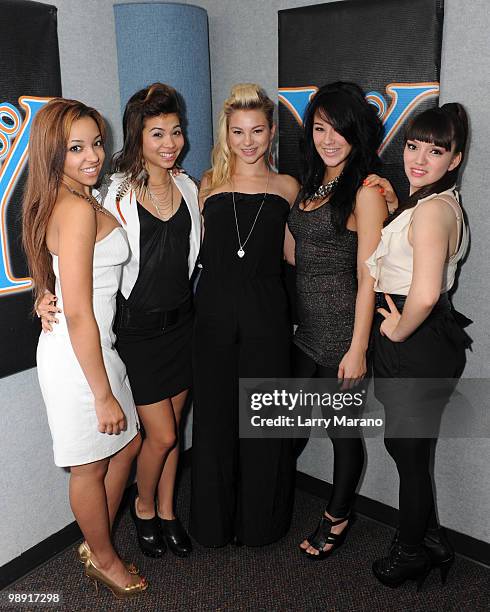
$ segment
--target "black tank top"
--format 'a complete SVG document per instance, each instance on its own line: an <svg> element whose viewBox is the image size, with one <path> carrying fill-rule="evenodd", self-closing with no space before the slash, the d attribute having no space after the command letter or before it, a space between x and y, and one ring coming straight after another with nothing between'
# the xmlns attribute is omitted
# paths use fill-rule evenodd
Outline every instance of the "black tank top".
<svg viewBox="0 0 490 612"><path fill-rule="evenodd" d="M167 221L163 221L150 213L143 206L138 203L138 212L140 224L140 266L137 280L127 302L129 307L143 311L159 310L166 311L176 308L190 298L190 285L188 273L189 239L191 227L191 218L185 201L182 199L177 212Z"/></svg>

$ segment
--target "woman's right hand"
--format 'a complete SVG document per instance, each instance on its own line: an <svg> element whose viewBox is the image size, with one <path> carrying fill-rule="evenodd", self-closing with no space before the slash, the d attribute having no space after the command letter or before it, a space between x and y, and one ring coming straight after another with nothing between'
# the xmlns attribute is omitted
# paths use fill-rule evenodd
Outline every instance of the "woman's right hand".
<svg viewBox="0 0 490 612"><path fill-rule="evenodd" d="M98 426L98 430L100 433L113 434L117 435L127 427L126 418L124 413L121 408L119 402L111 393L106 399L95 399L95 409L99 425Z"/></svg>
<svg viewBox="0 0 490 612"><path fill-rule="evenodd" d="M46 292L40 301L36 304L36 308L35 310L38 317L41 318L42 329L45 333L53 331L52 325L59 322L57 318L56 319L55 313L60 313L63 311L56 306L57 297L53 294L49 292Z"/></svg>
<svg viewBox="0 0 490 612"><path fill-rule="evenodd" d="M375 187L377 186L380 193L384 197L390 214L394 212L398 207L398 198L391 184L387 179L380 176L376 174L370 174L363 182L363 186L370 187Z"/></svg>

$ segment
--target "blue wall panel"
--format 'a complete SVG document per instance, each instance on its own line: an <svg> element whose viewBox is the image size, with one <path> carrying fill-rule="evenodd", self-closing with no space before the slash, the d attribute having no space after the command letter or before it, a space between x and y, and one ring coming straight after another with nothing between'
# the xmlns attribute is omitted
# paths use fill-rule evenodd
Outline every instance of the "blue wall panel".
<svg viewBox="0 0 490 612"><path fill-rule="evenodd" d="M160 81L175 87L183 96L186 104L186 116L188 123L186 131L189 149L183 163L184 168L198 179L210 164L210 153L212 145L212 131L208 23L207 12L200 7L174 3L131 3L114 5L120 91L122 110L133 93L153 82Z"/></svg>

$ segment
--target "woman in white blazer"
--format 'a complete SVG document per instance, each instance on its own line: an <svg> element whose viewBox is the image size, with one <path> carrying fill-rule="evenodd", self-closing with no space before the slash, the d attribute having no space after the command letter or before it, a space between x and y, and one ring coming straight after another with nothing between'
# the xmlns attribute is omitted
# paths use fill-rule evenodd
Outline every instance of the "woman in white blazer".
<svg viewBox="0 0 490 612"><path fill-rule="evenodd" d="M140 238L140 225L137 207L135 205L135 190L128 187L124 190L124 183L127 183L127 177L124 173L116 172L105 179L105 183L100 190L104 205L118 220L126 231L131 251L130 257L123 268L123 273L120 290L123 296L127 299L131 293L139 274ZM179 190L191 216L191 230L189 238L188 274L190 278L194 270L200 247L201 224L200 213L196 199L197 187L193 179L183 172L171 176L175 186ZM123 196L118 198L117 194L122 192L121 186L125 192Z"/></svg>
<svg viewBox="0 0 490 612"><path fill-rule="evenodd" d="M115 172L104 180L101 189L101 197L106 208L114 215L126 232L130 247L130 255L123 268L115 325L118 351L126 366L133 394L145 435L137 463L137 492L131 502L131 513L137 529L138 541L143 553L152 557L161 557L168 546L177 556L187 556L192 550L191 541L174 512L174 489L178 458L178 434L181 417L191 382L191 345L193 318L191 279L199 252L201 231L197 185L187 174L173 172L185 143L181 125L182 113L178 95L174 89L164 84L156 83L133 95L127 103L123 119L124 140L123 149L114 156L113 164ZM53 306L48 309L47 303L53 296L47 295L39 306L45 331L53 320Z"/></svg>

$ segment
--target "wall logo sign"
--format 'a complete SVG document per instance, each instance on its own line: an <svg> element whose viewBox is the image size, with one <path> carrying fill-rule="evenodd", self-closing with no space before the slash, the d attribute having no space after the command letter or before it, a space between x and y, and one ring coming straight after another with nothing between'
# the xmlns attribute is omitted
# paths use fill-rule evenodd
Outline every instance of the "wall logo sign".
<svg viewBox="0 0 490 612"><path fill-rule="evenodd" d="M391 83L386 86L386 94L389 99L389 104L383 95L375 91L371 91L366 94L366 99L375 106L385 128L385 135L379 151L380 155L392 140L410 113L425 99L439 96L439 82L420 82L418 83ZM304 87L290 87L280 88L278 94L279 101L291 112L298 124L302 126L304 113L309 102L318 89L315 85Z"/></svg>
<svg viewBox="0 0 490 612"><path fill-rule="evenodd" d="M42 106L48 102L50 98L21 96L18 103L25 113L24 120L18 109L10 103L0 103L0 110L0 264L0 298L4 295L31 289L32 283L30 278L17 278L13 275L9 249L9 244L7 228L7 210L11 196L26 164L28 155L28 141L33 118Z"/></svg>

